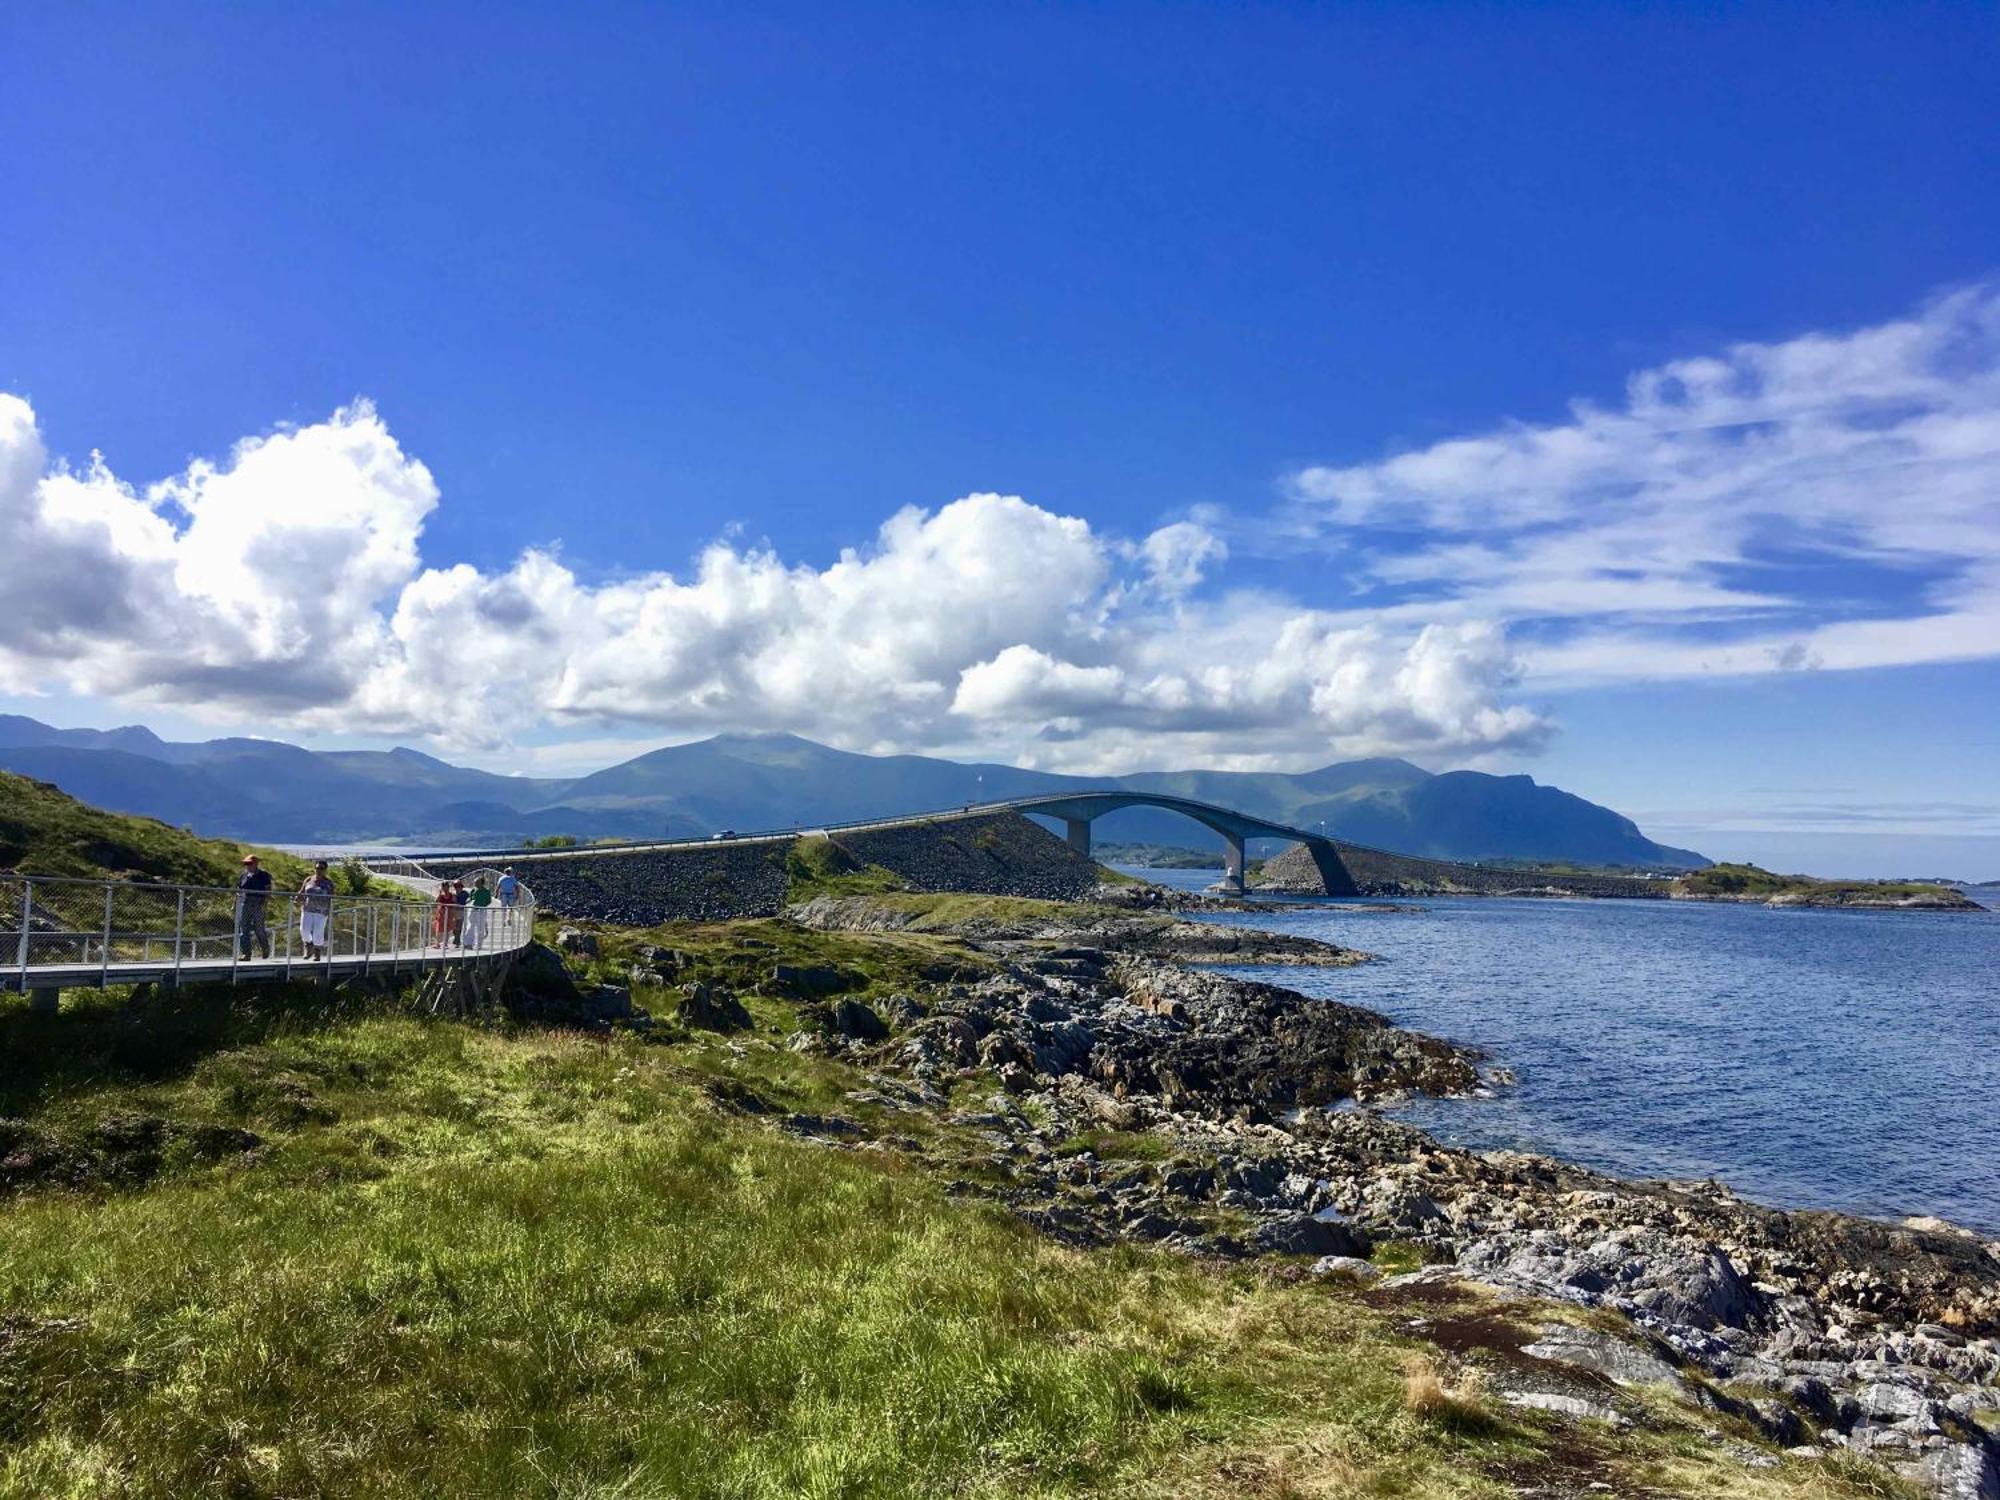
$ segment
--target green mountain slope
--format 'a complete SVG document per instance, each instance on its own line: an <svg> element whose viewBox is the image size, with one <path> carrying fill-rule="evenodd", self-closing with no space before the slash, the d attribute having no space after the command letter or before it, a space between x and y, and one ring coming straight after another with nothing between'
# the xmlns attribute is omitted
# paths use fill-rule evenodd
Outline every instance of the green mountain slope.
<svg viewBox="0 0 2000 1500"><path fill-rule="evenodd" d="M233 842L201 838L156 820L107 812L85 804L44 783L0 771L0 870L24 874L94 878L110 876L185 884L234 885L247 847ZM267 866L281 884L301 880L307 870L303 860L261 849Z"/></svg>

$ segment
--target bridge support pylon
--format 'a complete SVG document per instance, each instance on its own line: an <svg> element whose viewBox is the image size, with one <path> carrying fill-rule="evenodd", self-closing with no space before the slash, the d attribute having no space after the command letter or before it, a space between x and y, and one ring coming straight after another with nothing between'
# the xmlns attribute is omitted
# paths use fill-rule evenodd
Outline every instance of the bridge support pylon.
<svg viewBox="0 0 2000 1500"><path fill-rule="evenodd" d="M1318 871L1325 894L1331 896L1351 896L1360 894L1359 888L1335 845L1326 840L1310 840L1305 845Z"/></svg>
<svg viewBox="0 0 2000 1500"><path fill-rule="evenodd" d="M1090 855L1092 846L1091 833L1091 819L1067 817L1064 819L1066 840L1070 847L1086 857Z"/></svg>
<svg viewBox="0 0 2000 1500"><path fill-rule="evenodd" d="M1220 887L1225 893L1239 895L1245 893L1245 841L1241 835L1224 833L1225 851L1225 865Z"/></svg>

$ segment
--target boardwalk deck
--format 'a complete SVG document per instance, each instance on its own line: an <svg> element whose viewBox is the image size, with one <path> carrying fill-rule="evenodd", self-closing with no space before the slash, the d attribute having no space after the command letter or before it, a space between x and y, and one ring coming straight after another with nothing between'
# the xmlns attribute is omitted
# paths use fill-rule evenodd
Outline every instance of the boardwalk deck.
<svg viewBox="0 0 2000 1500"><path fill-rule="evenodd" d="M46 995L66 989L195 982L255 983L402 974L457 967L492 967L532 943L535 903L524 886L516 905L459 910L451 942L419 879L392 877L399 886L418 888L399 898L340 896L312 898L293 891L267 894L261 922L245 923L237 891L223 888L33 877L0 877L0 990ZM324 912L324 959L306 955L304 913Z"/></svg>

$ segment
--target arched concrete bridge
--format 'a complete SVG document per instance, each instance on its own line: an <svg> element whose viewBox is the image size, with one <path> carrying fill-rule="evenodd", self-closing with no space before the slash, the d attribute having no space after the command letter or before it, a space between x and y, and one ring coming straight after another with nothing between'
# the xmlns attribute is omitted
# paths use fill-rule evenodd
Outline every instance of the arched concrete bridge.
<svg viewBox="0 0 2000 1500"><path fill-rule="evenodd" d="M696 839L615 841L558 848L519 848L415 854L416 859L453 868L469 862L528 868L628 854L688 852L754 844L785 844L804 835L836 835L879 831L1004 813L1033 814L1062 820L1069 845L1086 855L1091 851L1090 825L1099 815L1139 805L1177 812L1221 834L1226 845L1223 887L1243 892L1244 845L1247 838L1266 837L1301 843L1310 851L1329 895L1358 895L1358 888L1334 841L1324 835L1197 800L1141 791L1109 790L1037 795L849 822L805 825Z"/></svg>
<svg viewBox="0 0 2000 1500"><path fill-rule="evenodd" d="M1098 816L1132 807L1151 807L1179 813L1223 836L1225 844L1224 888L1240 894L1244 891L1245 841L1253 837L1267 837L1302 843L1312 855L1329 895L1356 895L1356 886L1334 843L1324 836L1203 802L1156 793L1122 791L1094 793L1073 793L1016 799L990 806L1063 819L1067 842L1085 856L1091 852L1091 824Z"/></svg>

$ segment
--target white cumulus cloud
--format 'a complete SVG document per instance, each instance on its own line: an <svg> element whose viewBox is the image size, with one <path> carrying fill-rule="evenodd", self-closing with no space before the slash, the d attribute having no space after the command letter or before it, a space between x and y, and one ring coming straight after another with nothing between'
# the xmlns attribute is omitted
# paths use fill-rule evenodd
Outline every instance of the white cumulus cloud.
<svg viewBox="0 0 2000 1500"><path fill-rule="evenodd" d="M1534 742L1547 726L1509 698L1515 672L1500 630L1467 620L1433 628L1359 626L1264 595L1203 602L1193 597L1228 549L1205 524L1183 520L1130 543L1016 497L974 493L933 510L904 508L825 568L789 563L768 549L716 541L687 568L591 582L554 552L529 549L502 571L426 561L421 548L424 521L442 501L432 476L364 402L314 424L244 441L228 457L139 490L94 461L75 471L48 458L27 402L0 395L0 527L13 543L0 560L0 661L11 685L174 707L264 729L427 736L447 747L498 746L533 729L699 731L779 727L853 746L977 751L1075 767L1172 763L1293 764L1358 753L1405 752L1457 758Z"/></svg>

